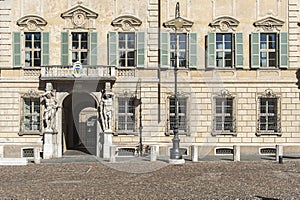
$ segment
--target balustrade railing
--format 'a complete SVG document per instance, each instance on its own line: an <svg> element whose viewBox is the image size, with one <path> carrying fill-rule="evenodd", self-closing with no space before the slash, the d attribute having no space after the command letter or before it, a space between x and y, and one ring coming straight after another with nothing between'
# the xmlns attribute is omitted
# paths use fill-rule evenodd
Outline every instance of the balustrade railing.
<svg viewBox="0 0 300 200"><path fill-rule="evenodd" d="M73 66L63 66L56 65L52 66L42 66L41 69L41 79L58 78L111 78L116 76L115 73L115 67L113 66L96 65L94 66L90 65L86 66L82 66L82 68L78 70L74 70Z"/></svg>

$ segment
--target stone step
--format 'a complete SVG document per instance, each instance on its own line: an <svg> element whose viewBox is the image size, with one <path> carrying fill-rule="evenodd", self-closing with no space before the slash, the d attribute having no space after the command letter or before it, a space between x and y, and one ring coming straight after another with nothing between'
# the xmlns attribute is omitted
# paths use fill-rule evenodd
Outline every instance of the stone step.
<svg viewBox="0 0 300 200"><path fill-rule="evenodd" d="M0 166L8 166L23 165L27 165L28 163L27 159L25 158L1 158L0 161Z"/></svg>

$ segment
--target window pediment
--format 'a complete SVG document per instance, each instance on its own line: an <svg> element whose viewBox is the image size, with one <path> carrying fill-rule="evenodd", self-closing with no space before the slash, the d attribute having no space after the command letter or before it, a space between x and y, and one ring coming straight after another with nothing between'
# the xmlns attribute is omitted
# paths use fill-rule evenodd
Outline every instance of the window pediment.
<svg viewBox="0 0 300 200"><path fill-rule="evenodd" d="M285 22L274 17L269 16L269 17L264 18L257 21L252 24L256 27L257 27L258 31L280 31L284 23Z"/></svg>
<svg viewBox="0 0 300 200"><path fill-rule="evenodd" d="M165 22L163 24L164 27L171 29L175 29L176 25L175 27L176 22L177 24L179 20L180 20L182 24L181 28L182 27L179 31L183 29L187 30L185 31L190 31L192 26L193 26L194 22L188 20L179 16L179 17L176 18Z"/></svg>
<svg viewBox="0 0 300 200"><path fill-rule="evenodd" d="M99 15L95 12L81 5L78 5L74 7L61 14L61 17L66 20L66 26L69 28L93 28L94 25L93 20L95 20L98 16ZM92 22L89 21L91 20Z"/></svg>
<svg viewBox="0 0 300 200"><path fill-rule="evenodd" d="M120 29L124 31L135 30L142 24L142 21L136 17L135 16L127 15L123 15L118 17L111 22L111 25L115 27L116 29Z"/></svg>
<svg viewBox="0 0 300 200"><path fill-rule="evenodd" d="M28 90L28 92L21 95L23 96L20 97L25 98L39 98L40 96L40 95L37 91L33 90Z"/></svg>
<svg viewBox="0 0 300 200"><path fill-rule="evenodd" d="M217 31L217 30L221 32L234 31L236 31L236 29L240 22L236 19L232 17L228 16L221 16L223 17L219 17L212 21L209 25L213 30L213 31Z"/></svg>
<svg viewBox="0 0 300 200"><path fill-rule="evenodd" d="M47 24L46 20L39 16L35 15L27 15L17 20L17 25L21 27L22 31L24 29L30 31L39 31L44 29L44 28Z"/></svg>

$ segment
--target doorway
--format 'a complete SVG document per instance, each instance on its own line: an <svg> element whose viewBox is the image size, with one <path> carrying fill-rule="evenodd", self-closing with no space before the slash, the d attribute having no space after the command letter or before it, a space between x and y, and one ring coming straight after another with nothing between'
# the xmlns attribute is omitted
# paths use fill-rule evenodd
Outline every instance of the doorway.
<svg viewBox="0 0 300 200"><path fill-rule="evenodd" d="M97 104L94 98L90 94L86 93L73 93L66 97L63 103L63 110L62 123L63 135L62 139L63 149L63 154L73 152L75 155L78 154L80 155L85 154L97 155L98 144L97 143L99 135L100 128L98 120Z"/></svg>

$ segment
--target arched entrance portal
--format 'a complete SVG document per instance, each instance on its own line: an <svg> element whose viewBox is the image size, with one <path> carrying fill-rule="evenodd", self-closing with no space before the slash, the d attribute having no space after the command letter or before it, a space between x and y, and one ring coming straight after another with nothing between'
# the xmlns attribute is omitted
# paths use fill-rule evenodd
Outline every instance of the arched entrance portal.
<svg viewBox="0 0 300 200"><path fill-rule="evenodd" d="M67 150L75 150L75 152L78 152L95 155L99 156L99 144L96 142L100 140L99 137L100 128L98 120L97 103L94 98L90 95L86 93L73 93L66 97L63 103L62 129L63 133L63 154L70 151Z"/></svg>

